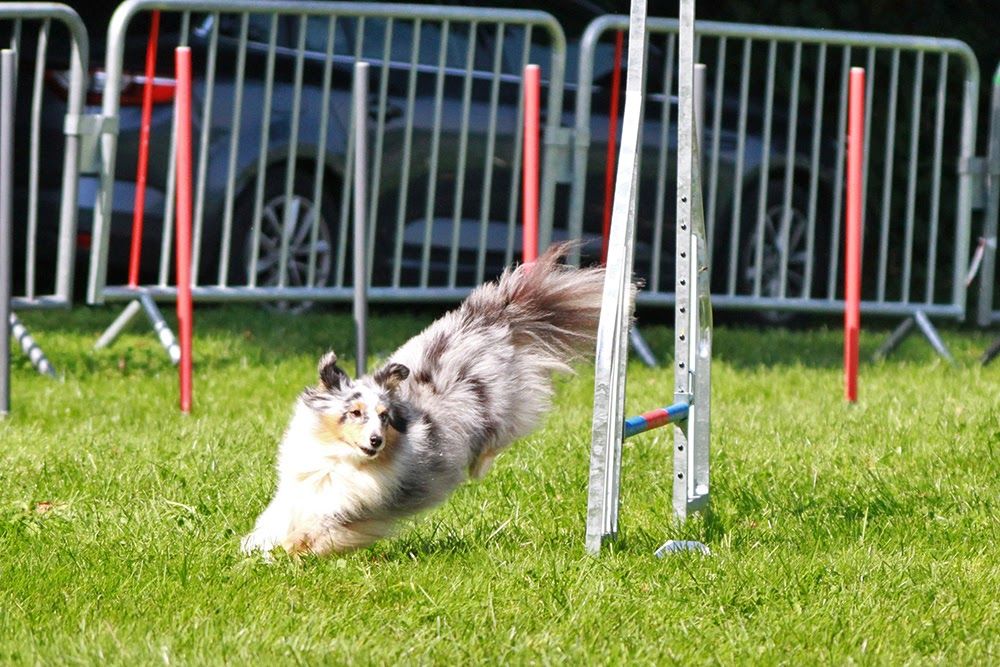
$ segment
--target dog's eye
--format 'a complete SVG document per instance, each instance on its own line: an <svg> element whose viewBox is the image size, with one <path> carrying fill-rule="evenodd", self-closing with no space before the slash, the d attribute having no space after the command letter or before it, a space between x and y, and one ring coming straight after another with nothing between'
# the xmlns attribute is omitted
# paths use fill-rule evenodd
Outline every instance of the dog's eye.
<svg viewBox="0 0 1000 667"><path fill-rule="evenodd" d="M362 416L362 412L358 409L353 409L350 413L351 416L355 418L359 418Z"/></svg>
<svg viewBox="0 0 1000 667"><path fill-rule="evenodd" d="M386 422L388 418L388 413L384 412L379 415L380 421L384 423Z"/></svg>

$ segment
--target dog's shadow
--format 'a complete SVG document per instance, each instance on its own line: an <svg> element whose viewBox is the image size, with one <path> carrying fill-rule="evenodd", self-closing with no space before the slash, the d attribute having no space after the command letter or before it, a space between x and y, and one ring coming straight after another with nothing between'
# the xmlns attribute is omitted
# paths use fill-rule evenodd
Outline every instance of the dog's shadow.
<svg viewBox="0 0 1000 667"><path fill-rule="evenodd" d="M399 562L411 562L422 557L431 557L465 555L484 547L482 539L441 523L435 523L429 531L424 527L412 527L401 532L397 537L384 540L361 552L369 561L386 563Z"/></svg>

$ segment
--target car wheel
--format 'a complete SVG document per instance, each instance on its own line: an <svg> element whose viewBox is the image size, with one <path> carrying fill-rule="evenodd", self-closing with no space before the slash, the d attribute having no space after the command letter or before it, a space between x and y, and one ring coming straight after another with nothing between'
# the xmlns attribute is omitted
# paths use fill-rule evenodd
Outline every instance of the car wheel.
<svg viewBox="0 0 1000 667"><path fill-rule="evenodd" d="M325 192L317 203L314 198L312 177L297 176L290 196L285 192L284 169L273 169L274 173L266 181L259 222L259 234L254 234L255 191L252 184L241 198L236 210L236 219L240 225L238 234L234 235L230 268L232 284L249 285L251 271L255 272L255 285L262 287L275 287L282 283L288 287L324 286L329 284L333 275L338 222L331 199ZM266 307L283 312L295 313L304 312L313 307L314 301L265 301ZM281 251L286 221L289 227L287 260L282 268ZM315 247L312 241L315 226ZM311 255L313 264L310 274Z"/></svg>
<svg viewBox="0 0 1000 667"><path fill-rule="evenodd" d="M759 282L760 296L767 298L797 298L803 296L809 259L808 238L808 194L798 189L794 190L790 208L786 214L782 184L773 184L768 191L768 204L762 220L758 221L756 206L745 212L740 243L741 252L738 273L738 294L753 295ZM789 311L766 310L758 312L759 320L772 325L788 325L797 321L796 314ZM825 227L817 222L812 258L825 257ZM787 252L781 230L787 214ZM783 253L787 256L787 264L783 273L782 268ZM761 245L759 262L757 254L758 238Z"/></svg>

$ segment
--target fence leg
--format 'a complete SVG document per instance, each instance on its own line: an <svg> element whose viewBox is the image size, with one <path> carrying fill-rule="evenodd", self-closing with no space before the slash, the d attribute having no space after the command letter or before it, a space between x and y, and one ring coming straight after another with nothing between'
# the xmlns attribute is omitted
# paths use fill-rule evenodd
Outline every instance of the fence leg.
<svg viewBox="0 0 1000 667"><path fill-rule="evenodd" d="M95 343L94 348L96 350L102 349L107 347L115 340L134 317L142 309L138 299L129 302L123 311L101 335Z"/></svg>
<svg viewBox="0 0 1000 667"><path fill-rule="evenodd" d="M901 343L913 332L915 327L919 330L938 355L952 365L956 364L955 360L932 323L923 311L916 311L914 315L903 321L890 335L878 349L873 356L874 361L882 360L898 348Z"/></svg>
<svg viewBox="0 0 1000 667"><path fill-rule="evenodd" d="M658 367L658 362L653 352L637 327L633 326L629 331L630 343L632 348L645 365L651 368Z"/></svg>
<svg viewBox="0 0 1000 667"><path fill-rule="evenodd" d="M985 366L991 362L996 357L1000 354L1000 339L998 337L984 353L981 359L981 364Z"/></svg>
<svg viewBox="0 0 1000 667"><path fill-rule="evenodd" d="M169 327L166 323L160 311L154 301L146 294L142 294L139 300L162 346L168 354L171 360L172 364L177 365L181 359L181 350L178 341Z"/></svg>
<svg viewBox="0 0 1000 667"><path fill-rule="evenodd" d="M955 365L955 360L941 338L936 329L926 315L921 311L917 311L914 316L916 323L924 337L938 354L952 365Z"/></svg>
<svg viewBox="0 0 1000 667"><path fill-rule="evenodd" d="M873 356L873 361L879 361L885 358L901 344L910 333L915 325L915 321L913 317L908 317L895 329L881 346L876 351Z"/></svg>
<svg viewBox="0 0 1000 667"><path fill-rule="evenodd" d="M4 48L0 53L0 322L7 322L11 314L12 208L14 85L15 68L14 51ZM0 336L0 417L7 415L10 409L10 348L7 336Z"/></svg>
<svg viewBox="0 0 1000 667"><path fill-rule="evenodd" d="M140 310L144 311L159 341L168 354L172 364L177 365L180 360L180 348L176 338L164 319L161 312L151 297L145 293L140 293L135 300L130 302L119 316L102 334L94 346L94 350L106 348L113 342Z"/></svg>
<svg viewBox="0 0 1000 667"><path fill-rule="evenodd" d="M58 378L57 374L41 348L37 344L27 329L14 312L10 312L9 322L11 334L18 342L24 354L28 357L36 371L43 375L47 375L53 378Z"/></svg>

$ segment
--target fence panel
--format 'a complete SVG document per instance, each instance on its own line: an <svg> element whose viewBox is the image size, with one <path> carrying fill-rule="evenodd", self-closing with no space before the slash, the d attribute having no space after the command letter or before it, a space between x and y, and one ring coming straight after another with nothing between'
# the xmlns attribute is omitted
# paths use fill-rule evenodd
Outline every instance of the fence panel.
<svg viewBox="0 0 1000 667"><path fill-rule="evenodd" d="M15 91L13 214L13 309L64 307L71 305L77 248L77 206L81 142L85 129L82 114L85 94L89 43L84 25L74 10L63 4L40 2L5 2L0 5L0 44L16 54Z"/></svg>
<svg viewBox="0 0 1000 667"><path fill-rule="evenodd" d="M519 246L522 70L529 61L542 65L547 137L560 125L565 61L565 37L559 24L545 12L408 5L324 2L128 0L115 12L109 31L103 116L117 119L117 130L102 137L102 181L98 197L88 301L131 299L137 291L124 282L135 182L139 113L131 94L129 69L142 70L150 10L161 10L160 57L179 44L192 46L195 74L195 185L193 294L198 300L350 300L352 293L348 236L353 152L350 77L355 60L370 62L368 252L370 300L454 300L513 260ZM169 65L159 69L159 103L153 108L140 289L156 297L175 297L171 263L174 142ZM557 151L547 149L543 169L541 236L544 244L551 235Z"/></svg>
<svg viewBox="0 0 1000 667"><path fill-rule="evenodd" d="M977 61L968 46L956 40L745 25L704 21L697 24L696 58L707 66L703 154L706 220L712 263L713 304L720 307L766 311L842 312L845 116L848 72L852 65L867 69L862 309L867 313L904 316L919 310L929 315L963 317L965 310L964 273L968 257L973 174L967 168L974 152L979 75ZM639 301L672 304L673 254L662 247L673 235L674 167L676 147L676 19L650 19L650 28L648 77L637 225L636 268L647 283ZM607 104L614 34L627 27L627 16L606 16L591 22L582 39L578 82L570 234L592 239L599 231L601 199L594 197L603 176L607 128L595 122L594 109Z"/></svg>

